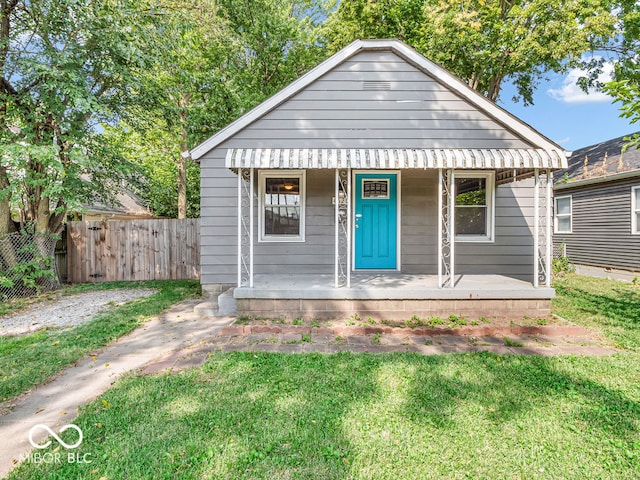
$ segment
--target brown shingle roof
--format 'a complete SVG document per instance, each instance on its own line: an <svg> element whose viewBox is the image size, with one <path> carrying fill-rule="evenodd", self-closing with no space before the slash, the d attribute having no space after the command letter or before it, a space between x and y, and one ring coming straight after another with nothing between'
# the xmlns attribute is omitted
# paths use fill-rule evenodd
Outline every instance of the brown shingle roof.
<svg viewBox="0 0 640 480"><path fill-rule="evenodd" d="M624 139L630 136L626 135L617 138L582 148L573 152L568 161L569 167L555 172L554 177L555 183L569 183L576 181L591 179L605 178L613 175L632 171L640 169L640 149L631 146L622 154L623 147L629 142Z"/></svg>

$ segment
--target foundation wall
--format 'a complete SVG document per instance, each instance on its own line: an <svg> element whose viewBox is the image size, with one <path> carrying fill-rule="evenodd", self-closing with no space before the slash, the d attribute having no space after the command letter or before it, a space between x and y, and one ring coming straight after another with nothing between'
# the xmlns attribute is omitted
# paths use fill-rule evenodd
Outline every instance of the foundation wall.
<svg viewBox="0 0 640 480"><path fill-rule="evenodd" d="M364 319L371 317L377 320L409 320L413 315L423 318L435 317L446 318L453 315L473 320L483 317L490 319L515 319L524 317L541 318L550 316L551 301L547 299L504 299L442 300L359 300L344 299L339 300L293 299L245 299L237 299L237 314L256 317L292 319L296 318L324 320L343 319L356 315Z"/></svg>

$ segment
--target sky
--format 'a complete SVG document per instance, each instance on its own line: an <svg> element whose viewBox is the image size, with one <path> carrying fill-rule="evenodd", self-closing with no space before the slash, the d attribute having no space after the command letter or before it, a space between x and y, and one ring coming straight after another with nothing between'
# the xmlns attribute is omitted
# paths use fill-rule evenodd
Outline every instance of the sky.
<svg viewBox="0 0 640 480"><path fill-rule="evenodd" d="M552 74L546 82L541 83L534 95L534 105L525 107L522 103L515 104L511 99L515 91L513 85L503 85L499 105L567 150L571 151L621 136L640 131L640 123L633 125L627 120L620 118L618 104L612 104L612 98L600 92L592 91L588 94L582 91L575 83L581 72L576 69L564 75ZM601 79L607 80L606 76Z"/></svg>

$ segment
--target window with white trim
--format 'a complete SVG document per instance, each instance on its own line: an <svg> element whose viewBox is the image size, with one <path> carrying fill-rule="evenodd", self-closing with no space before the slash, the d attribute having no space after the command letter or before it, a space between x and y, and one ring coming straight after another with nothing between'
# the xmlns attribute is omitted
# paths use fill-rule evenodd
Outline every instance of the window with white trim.
<svg viewBox="0 0 640 480"><path fill-rule="evenodd" d="M640 186L635 186L637 187L632 187L632 231L631 229L632 234L640 234Z"/></svg>
<svg viewBox="0 0 640 480"><path fill-rule="evenodd" d="M457 241L480 242L492 242L494 235L494 185L495 181L493 172L464 172L455 172L455 237Z"/></svg>
<svg viewBox="0 0 640 480"><path fill-rule="evenodd" d="M305 224L305 171L273 170L273 171L259 171L259 241L296 242L303 242L305 238L304 228Z"/></svg>
<svg viewBox="0 0 640 480"><path fill-rule="evenodd" d="M571 195L554 198L555 214L555 233L572 233L572 199Z"/></svg>

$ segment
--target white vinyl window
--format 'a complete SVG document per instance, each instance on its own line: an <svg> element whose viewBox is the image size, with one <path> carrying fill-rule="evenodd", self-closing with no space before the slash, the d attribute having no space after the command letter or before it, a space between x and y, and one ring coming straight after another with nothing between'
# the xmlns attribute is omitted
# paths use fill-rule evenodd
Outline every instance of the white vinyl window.
<svg viewBox="0 0 640 480"><path fill-rule="evenodd" d="M455 173L455 237L457 241L478 242L492 242L494 237L494 182L494 172L472 172L462 171Z"/></svg>
<svg viewBox="0 0 640 480"><path fill-rule="evenodd" d="M640 234L640 186L632 187L632 234Z"/></svg>
<svg viewBox="0 0 640 480"><path fill-rule="evenodd" d="M555 207L555 233L572 233L572 196L565 196L557 197L554 199Z"/></svg>
<svg viewBox="0 0 640 480"><path fill-rule="evenodd" d="M305 171L273 170L273 171L259 171L259 241L296 242L303 242L305 238Z"/></svg>

